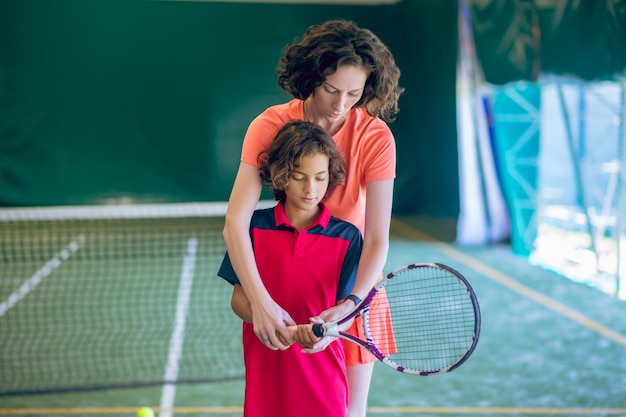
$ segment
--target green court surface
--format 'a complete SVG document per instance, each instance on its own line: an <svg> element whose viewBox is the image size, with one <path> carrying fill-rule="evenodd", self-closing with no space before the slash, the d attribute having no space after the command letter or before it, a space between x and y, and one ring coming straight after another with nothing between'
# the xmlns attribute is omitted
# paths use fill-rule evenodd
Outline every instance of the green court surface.
<svg viewBox="0 0 626 417"><path fill-rule="evenodd" d="M453 244L454 225L434 225L432 220L395 218L392 227L392 238L387 267L388 271L412 262L437 262L449 265L466 276L478 295L482 313L482 328L479 343L472 357L458 369L448 374L425 377L403 375L377 363L371 389L368 416L519 416L542 415L626 416L626 303L597 290L565 279L551 272L529 264L526 259L513 254L507 245L460 247ZM0 395L0 415L93 416L134 416L141 405L158 409L168 388L156 385L133 388L25 395ZM190 416L241 416L243 384L241 379L223 382L177 384L173 396L173 415ZM211 331L200 327L187 328L185 334L194 345L210 345ZM209 276L211 267L202 267L203 275L197 276L194 283L223 285L217 277ZM142 366L155 368L147 371L162 374L166 364L149 361ZM194 286L188 311L191 316L201 310L194 303ZM161 340L151 340L152 344L168 346L169 335ZM223 310L228 310L228 298L211 302L223 304ZM233 343L228 349L236 351L239 347L237 339L225 343ZM107 362L114 368L116 359L114 354ZM133 322L131 318L117 317L113 319ZM78 349L79 339L71 343ZM155 308L147 302L143 308ZM203 369L194 369L201 376Z"/></svg>

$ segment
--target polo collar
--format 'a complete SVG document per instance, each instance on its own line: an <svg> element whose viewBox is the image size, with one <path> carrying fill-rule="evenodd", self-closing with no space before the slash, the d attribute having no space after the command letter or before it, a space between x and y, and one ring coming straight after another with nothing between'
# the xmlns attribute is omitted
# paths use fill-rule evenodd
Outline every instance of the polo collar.
<svg viewBox="0 0 626 417"><path fill-rule="evenodd" d="M293 228L293 226L287 218L284 209L283 201L279 201L274 208L274 214L276 226L284 225ZM328 208L323 203L319 203L318 207L319 206L322 210L318 218L306 229L310 229L319 224L324 230L327 226L331 218L331 214Z"/></svg>

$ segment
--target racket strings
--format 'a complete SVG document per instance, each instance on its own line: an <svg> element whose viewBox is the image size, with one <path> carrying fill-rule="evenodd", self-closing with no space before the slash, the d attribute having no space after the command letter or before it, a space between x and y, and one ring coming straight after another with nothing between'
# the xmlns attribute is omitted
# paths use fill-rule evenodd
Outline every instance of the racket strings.
<svg viewBox="0 0 626 417"><path fill-rule="evenodd" d="M384 288L377 295L367 316L365 324L367 335L382 353L401 368L420 373L434 373L450 367L462 360L473 344L476 337L477 325L474 302L467 288L461 280L451 273L436 267L407 268L389 279Z"/></svg>

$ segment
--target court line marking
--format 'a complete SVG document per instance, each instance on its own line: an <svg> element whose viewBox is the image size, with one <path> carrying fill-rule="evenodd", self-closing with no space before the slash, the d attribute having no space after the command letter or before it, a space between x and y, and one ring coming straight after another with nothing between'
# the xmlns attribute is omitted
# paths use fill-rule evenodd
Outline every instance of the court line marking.
<svg viewBox="0 0 626 417"><path fill-rule="evenodd" d="M9 296L5 301L0 304L0 318L11 308L30 293L41 281L49 275L65 261L84 244L85 239L83 235L79 235L64 248L56 254L19 287L16 291Z"/></svg>
<svg viewBox="0 0 626 417"><path fill-rule="evenodd" d="M164 375L164 380L168 381L162 388L159 417L171 417L175 399L176 387L175 383L178 377L179 365L179 361L182 354L187 313L193 281L198 241L196 238L189 238L187 244L187 253L183 261L176 308L175 321L175 327L171 339L167 363Z"/></svg>
<svg viewBox="0 0 626 417"><path fill-rule="evenodd" d="M407 413L463 414L511 414L556 415L626 415L626 408L539 408L489 407L368 407L368 413L384 414L389 413ZM24 408L0 409L0 415L36 415L65 414L72 415L136 413L139 407L83 407L81 408ZM158 412L167 411L178 414L194 414L198 413L213 414L235 413L240 414L244 411L242 407L178 407L166 409L155 407L153 411Z"/></svg>
<svg viewBox="0 0 626 417"><path fill-rule="evenodd" d="M583 325L621 344L626 346L626 337L613 331L560 303L519 283L512 278L498 271L459 251L451 246L424 233L397 219L392 219L392 229L400 234L433 244L450 257L459 261L487 277ZM626 408L543 408L483 407L369 407L368 412L381 414L390 413L481 414L502 414L565 415L626 415ZM80 408L20 408L0 409L0 415L4 415L93 414L135 413L139 407L84 407ZM156 407L152 410L161 413L165 412L182 414L205 413L213 414L222 413L243 413L243 407Z"/></svg>
<svg viewBox="0 0 626 417"><path fill-rule="evenodd" d="M483 263L472 257L461 252L450 245L414 228L408 224L400 220L394 218L392 221L392 229L398 233L413 238L430 243L437 247L448 256L464 264L492 280L499 283L525 297L530 299L587 328L625 347L626 347L626 336L619 333L593 320L581 313L541 293L523 285L509 276Z"/></svg>

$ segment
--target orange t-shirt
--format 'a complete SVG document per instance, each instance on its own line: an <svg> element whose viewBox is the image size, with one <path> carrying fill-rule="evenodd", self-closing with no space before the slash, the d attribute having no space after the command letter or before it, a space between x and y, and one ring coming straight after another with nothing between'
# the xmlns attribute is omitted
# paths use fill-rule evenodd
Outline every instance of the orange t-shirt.
<svg viewBox="0 0 626 417"><path fill-rule="evenodd" d="M364 108L353 108L349 113L345 123L333 138L339 150L344 153L346 173L346 183L335 188L324 201L332 215L356 225L364 235L365 218L366 183L395 179L396 159L395 140L387 124L379 118L370 116ZM241 160L258 167L258 154L266 149L280 128L291 119L304 120L303 100L294 99L286 103L270 107L254 119L249 126L243 142ZM375 361L375 357L353 343L345 342L346 365L353 365ZM387 337L393 343L390 313L385 303L381 308L382 314L371 316L371 321L376 320L386 324L386 326L374 325L372 329L384 328L385 332L378 330L377 341ZM348 332L362 336L362 316L356 318ZM374 302L371 308L376 308L378 302Z"/></svg>
<svg viewBox="0 0 626 417"><path fill-rule="evenodd" d="M347 119L341 129L333 136L338 148L344 155L347 176L345 184L334 189L324 201L333 216L351 222L364 233L366 184L371 182L395 179L396 159L395 141L391 131L385 122L379 118L370 116L364 108L353 108L349 113ZM288 102L268 108L251 122L244 139L241 158L243 162L258 166L258 156L261 151L265 150L280 128L287 122L296 119L304 121L303 100L294 99Z"/></svg>

